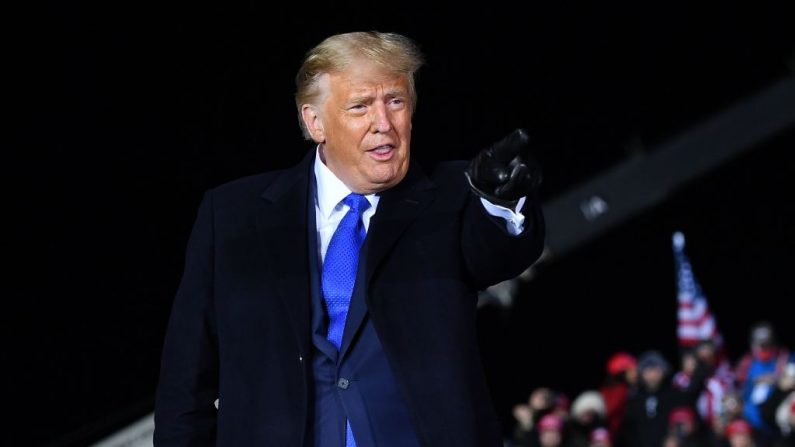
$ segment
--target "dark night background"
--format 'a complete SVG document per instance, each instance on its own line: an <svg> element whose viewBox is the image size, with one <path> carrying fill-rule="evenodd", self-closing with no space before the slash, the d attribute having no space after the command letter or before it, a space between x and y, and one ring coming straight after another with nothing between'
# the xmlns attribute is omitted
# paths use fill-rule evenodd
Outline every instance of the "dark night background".
<svg viewBox="0 0 795 447"><path fill-rule="evenodd" d="M648 2L642 7L569 2L526 4L524 12L490 3L489 8L417 8L397 3L394 10L365 3L352 10L289 9L253 2L69 3L39 4L12 21L6 60L11 159L6 165L11 272L5 317L6 406L14 414L4 433L5 445L85 445L151 411L164 327L182 268L185 245L202 192L227 180L296 163L311 145L301 139L293 103L293 77L304 52L331 33L358 30L397 31L416 39L429 60L418 77L419 104L414 123L413 155L428 171L441 159L466 158L517 126L528 128L545 175L542 198L548 200L632 155L649 150L779 79L794 75L795 28L784 8L759 2L702 9L668 2ZM599 385L606 357L619 348L636 353L654 347L676 360L676 298L670 236L675 229L685 231L690 259L726 338L730 355L736 359L747 347L747 328L759 318L773 321L783 343L795 348L792 301L795 296L795 222L793 200L795 129L790 129L679 189L664 202L564 256L538 266L536 278L524 285L513 309L481 309L482 349L497 408L508 430L511 406L541 384L573 393Z"/></svg>

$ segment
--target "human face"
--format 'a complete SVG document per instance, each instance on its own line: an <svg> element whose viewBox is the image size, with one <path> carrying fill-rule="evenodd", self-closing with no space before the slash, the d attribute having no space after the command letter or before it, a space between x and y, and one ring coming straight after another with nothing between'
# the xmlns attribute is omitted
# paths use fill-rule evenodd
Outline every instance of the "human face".
<svg viewBox="0 0 795 447"><path fill-rule="evenodd" d="M641 375L642 379L645 383L648 390L653 392L658 389L662 381L664 373L663 369L657 366L648 366L641 371Z"/></svg>
<svg viewBox="0 0 795 447"><path fill-rule="evenodd" d="M729 438L729 443L731 447L751 447L754 445L751 437L747 434L735 434Z"/></svg>
<svg viewBox="0 0 795 447"><path fill-rule="evenodd" d="M562 435L559 431L555 430L542 430L539 434L539 442L542 447L560 447L562 439Z"/></svg>
<svg viewBox="0 0 795 447"><path fill-rule="evenodd" d="M393 74L366 60L356 60L343 71L323 75L320 80L321 94L319 104L302 106L302 117L314 140L319 143L322 160L333 173L354 192L362 194L376 193L397 185L406 175L409 165L412 107L407 77Z"/></svg>

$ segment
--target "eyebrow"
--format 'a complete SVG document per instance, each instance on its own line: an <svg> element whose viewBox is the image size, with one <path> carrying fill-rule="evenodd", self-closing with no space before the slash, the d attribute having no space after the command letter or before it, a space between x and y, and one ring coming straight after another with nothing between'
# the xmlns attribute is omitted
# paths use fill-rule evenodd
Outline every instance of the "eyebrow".
<svg viewBox="0 0 795 447"><path fill-rule="evenodd" d="M367 95L361 95L355 96L346 101L347 104L370 103L374 98L374 95L365 94Z"/></svg>
<svg viewBox="0 0 795 447"><path fill-rule="evenodd" d="M402 96L408 96L408 92L402 88L391 88L384 91L384 97L388 98L392 98ZM375 97L374 95L368 94L354 96L345 102L349 104L356 103L367 103L372 101Z"/></svg>

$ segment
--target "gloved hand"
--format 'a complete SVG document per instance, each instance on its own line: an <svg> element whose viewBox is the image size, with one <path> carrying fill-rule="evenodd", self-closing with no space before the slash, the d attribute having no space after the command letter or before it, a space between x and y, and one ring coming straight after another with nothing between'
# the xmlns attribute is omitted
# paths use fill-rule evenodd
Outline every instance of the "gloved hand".
<svg viewBox="0 0 795 447"><path fill-rule="evenodd" d="M517 129L510 134L491 146L479 152L470 162L465 174L474 193L479 196L495 204L513 209L521 197L534 195L542 180L540 168L537 164L527 153L529 137L524 129Z"/></svg>

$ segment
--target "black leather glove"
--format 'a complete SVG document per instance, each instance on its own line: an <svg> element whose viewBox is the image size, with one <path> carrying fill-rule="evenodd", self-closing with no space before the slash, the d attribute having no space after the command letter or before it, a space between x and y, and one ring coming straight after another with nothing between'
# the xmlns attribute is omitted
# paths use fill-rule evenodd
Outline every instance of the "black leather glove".
<svg viewBox="0 0 795 447"><path fill-rule="evenodd" d="M479 196L495 204L513 209L521 197L534 195L542 181L540 167L527 153L529 137L524 129L517 129L510 134L491 146L479 152L470 162L465 174L474 193Z"/></svg>

